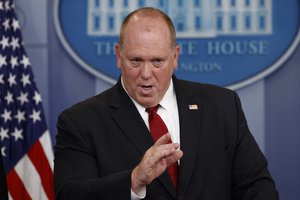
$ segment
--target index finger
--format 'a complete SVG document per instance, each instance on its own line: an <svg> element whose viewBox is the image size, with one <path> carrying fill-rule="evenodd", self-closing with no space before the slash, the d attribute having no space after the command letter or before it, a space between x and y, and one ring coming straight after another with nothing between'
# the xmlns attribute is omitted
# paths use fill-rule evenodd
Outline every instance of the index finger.
<svg viewBox="0 0 300 200"><path fill-rule="evenodd" d="M162 144L167 144L171 138L171 137L170 133L167 133L165 134L158 139L153 146L164 145Z"/></svg>

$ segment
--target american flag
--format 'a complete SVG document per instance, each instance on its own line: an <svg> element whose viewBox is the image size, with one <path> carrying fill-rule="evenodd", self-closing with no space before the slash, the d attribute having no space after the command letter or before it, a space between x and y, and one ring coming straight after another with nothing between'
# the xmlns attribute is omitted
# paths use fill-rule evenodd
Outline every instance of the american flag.
<svg viewBox="0 0 300 200"><path fill-rule="evenodd" d="M0 0L0 129L1 151L3 157L6 174L8 190L10 199L21 200L33 199L35 200L54 199L53 186L53 155L50 135L47 129L43 112L41 95L37 89L35 84L30 62L23 45L19 22L16 17L14 10L14 5L12 0Z"/></svg>

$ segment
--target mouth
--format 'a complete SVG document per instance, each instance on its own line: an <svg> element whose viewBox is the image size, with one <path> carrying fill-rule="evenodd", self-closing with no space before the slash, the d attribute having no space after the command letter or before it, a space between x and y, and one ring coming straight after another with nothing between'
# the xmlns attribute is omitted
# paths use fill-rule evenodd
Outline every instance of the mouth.
<svg viewBox="0 0 300 200"><path fill-rule="evenodd" d="M141 84L140 86L139 84L141 94L145 96L148 96L152 94L153 92L154 86L149 84Z"/></svg>
<svg viewBox="0 0 300 200"><path fill-rule="evenodd" d="M153 86L151 85L141 85L141 86L144 90L148 90L152 89Z"/></svg>

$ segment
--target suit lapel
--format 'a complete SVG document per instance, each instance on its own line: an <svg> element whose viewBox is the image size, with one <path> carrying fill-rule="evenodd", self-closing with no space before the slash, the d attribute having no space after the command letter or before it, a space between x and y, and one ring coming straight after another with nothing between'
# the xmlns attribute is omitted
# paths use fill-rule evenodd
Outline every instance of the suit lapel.
<svg viewBox="0 0 300 200"><path fill-rule="evenodd" d="M174 84L175 88L178 107L180 124L180 147L184 154L180 162L179 185L178 189L179 194L184 194L188 188L194 168L198 150L200 130L202 108L199 102L200 101L196 101L195 95L193 90L189 87L183 88L187 85L182 85L179 81L174 78Z"/></svg>
<svg viewBox="0 0 300 200"><path fill-rule="evenodd" d="M148 129L132 101L128 96L122 87L119 80L114 89L114 93L112 99L111 106L115 108L116 110L112 116L112 117L115 122L120 128L140 154L142 159L143 154L154 144L153 139ZM176 193L175 189L167 172L164 172L158 179L166 189L175 199Z"/></svg>
<svg viewBox="0 0 300 200"><path fill-rule="evenodd" d="M137 110L135 106L122 87L120 81L115 87L114 93L112 99L111 106L115 108L116 110L112 116L114 121L128 138L135 147L140 154L142 156L149 147L153 145L153 140L143 120Z"/></svg>

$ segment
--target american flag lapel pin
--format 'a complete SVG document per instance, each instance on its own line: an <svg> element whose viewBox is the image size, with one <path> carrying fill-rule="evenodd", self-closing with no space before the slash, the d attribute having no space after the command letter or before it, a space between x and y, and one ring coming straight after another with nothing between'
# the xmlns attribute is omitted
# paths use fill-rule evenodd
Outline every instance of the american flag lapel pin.
<svg viewBox="0 0 300 200"><path fill-rule="evenodd" d="M189 104L189 109L192 110L198 110L198 106L195 104L191 104L190 106Z"/></svg>

